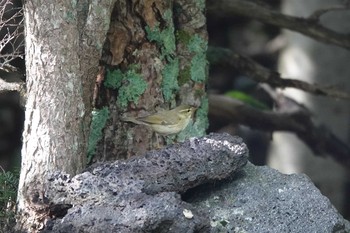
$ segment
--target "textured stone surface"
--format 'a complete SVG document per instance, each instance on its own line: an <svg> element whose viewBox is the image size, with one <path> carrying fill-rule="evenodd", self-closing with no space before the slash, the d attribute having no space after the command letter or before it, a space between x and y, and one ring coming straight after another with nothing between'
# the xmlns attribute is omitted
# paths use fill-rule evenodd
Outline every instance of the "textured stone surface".
<svg viewBox="0 0 350 233"><path fill-rule="evenodd" d="M46 232L167 232L182 233L207 232L216 233L220 232L279 233L289 232L298 233L323 233L334 232L341 233L350 232L350 223L343 218L305 175L284 175L268 167L257 167L247 162L248 151L241 139L224 134L212 134L199 139L192 139L156 152L150 152L143 157L137 157L126 161L98 164L90 168L85 172L70 179L62 173L54 175L46 197L56 204L68 204L68 213L58 218L47 220ZM56 215L53 210L50 215Z"/></svg>
<svg viewBox="0 0 350 233"><path fill-rule="evenodd" d="M227 134L212 134L202 138L193 138L181 144L176 144L162 150L149 152L144 157L136 157L129 160L98 164L90 168L85 172L70 179L62 173L53 174L51 181L51 186L46 194L48 199L55 204L68 204L72 206L62 218L50 219L47 223L46 232L210 232L210 222L206 211L197 211L192 205L181 200L180 194L189 189L205 183L230 177L247 163L248 149L241 139ZM49 215L56 215L52 211ZM184 212L191 212L185 216ZM189 217L192 213L194 217Z"/></svg>
<svg viewBox="0 0 350 233"><path fill-rule="evenodd" d="M273 169L266 167L258 167L249 163L236 175L234 180L221 182L211 185L200 186L186 195L185 201L190 202L201 211L208 211L210 216L212 228L210 232L239 232L260 233L264 232L275 233L288 232L299 233L307 233L350 232L350 224L339 214L326 197L322 196L318 189L312 183L309 178L304 175L284 175Z"/></svg>

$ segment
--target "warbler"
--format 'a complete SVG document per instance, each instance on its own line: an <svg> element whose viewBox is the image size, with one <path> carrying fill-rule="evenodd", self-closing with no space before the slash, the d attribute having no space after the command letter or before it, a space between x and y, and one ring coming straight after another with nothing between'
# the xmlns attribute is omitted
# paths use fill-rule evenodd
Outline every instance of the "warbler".
<svg viewBox="0 0 350 233"><path fill-rule="evenodd" d="M195 107L188 105L181 105L173 109L161 111L151 115L143 117L136 117L138 118L130 117L122 117L121 120L127 122L131 122L140 125L144 125L150 128L157 133L161 135L166 135L164 136L176 134L182 131L187 126L190 121L192 116L196 109Z"/></svg>

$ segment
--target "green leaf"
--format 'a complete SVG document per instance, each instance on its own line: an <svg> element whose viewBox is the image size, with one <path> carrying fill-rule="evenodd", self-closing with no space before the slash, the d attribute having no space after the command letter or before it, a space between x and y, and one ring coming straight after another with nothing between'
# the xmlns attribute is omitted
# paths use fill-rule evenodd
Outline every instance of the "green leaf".
<svg viewBox="0 0 350 233"><path fill-rule="evenodd" d="M225 96L229 96L229 97L237 99L254 108L262 110L269 110L270 108L264 103L247 94L243 92L237 91L230 91L226 93L225 92Z"/></svg>

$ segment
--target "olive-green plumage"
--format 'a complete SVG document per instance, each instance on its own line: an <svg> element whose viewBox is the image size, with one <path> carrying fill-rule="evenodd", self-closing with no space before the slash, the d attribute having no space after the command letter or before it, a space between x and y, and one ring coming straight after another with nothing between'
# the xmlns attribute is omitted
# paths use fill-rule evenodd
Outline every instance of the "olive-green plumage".
<svg viewBox="0 0 350 233"><path fill-rule="evenodd" d="M171 110L158 112L154 114L144 117L140 117L136 118L132 117L125 117L120 119L123 121L130 122L141 125L145 125L147 126L157 133L163 135L169 135L176 134L180 132L185 129L189 122L196 108L192 106L188 105L181 105Z"/></svg>

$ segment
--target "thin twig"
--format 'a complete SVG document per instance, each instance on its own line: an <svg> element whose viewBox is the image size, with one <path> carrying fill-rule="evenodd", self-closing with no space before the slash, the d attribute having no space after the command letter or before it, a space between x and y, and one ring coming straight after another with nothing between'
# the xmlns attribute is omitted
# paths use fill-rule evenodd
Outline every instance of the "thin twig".
<svg viewBox="0 0 350 233"><path fill-rule="evenodd" d="M5 1L0 8L0 30L5 34L0 40L0 69L6 69L11 66L11 62L17 58L23 59L24 55L24 22L23 7L13 7L11 1Z"/></svg>

